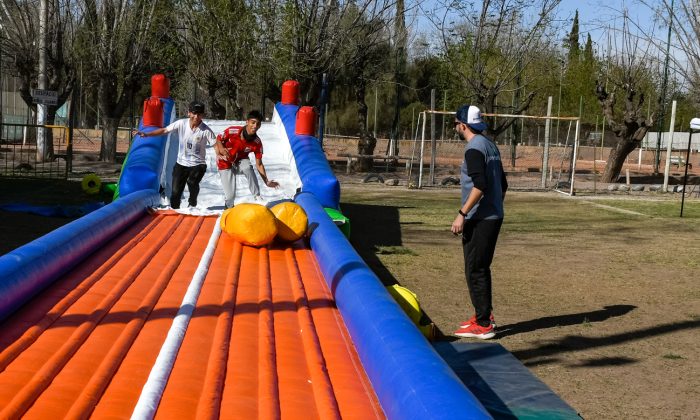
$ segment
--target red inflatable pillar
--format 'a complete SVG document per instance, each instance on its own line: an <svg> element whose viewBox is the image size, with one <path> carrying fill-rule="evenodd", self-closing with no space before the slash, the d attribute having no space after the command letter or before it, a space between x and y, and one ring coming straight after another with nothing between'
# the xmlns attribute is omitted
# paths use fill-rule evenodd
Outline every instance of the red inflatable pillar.
<svg viewBox="0 0 700 420"><path fill-rule="evenodd" d="M295 134L300 135L305 135L314 136L316 133L316 121L317 117L316 112L314 108L309 106L303 106L298 110L296 118L296 125Z"/></svg>
<svg viewBox="0 0 700 420"><path fill-rule="evenodd" d="M169 80L164 74L156 74L151 77L151 96L144 101L143 118L142 122L144 127L156 127L160 128L164 126L164 119L163 104L159 98L170 98L169 90L170 88Z"/></svg>
<svg viewBox="0 0 700 420"><path fill-rule="evenodd" d="M162 128L164 123L164 119L163 104L158 97L153 96L144 100L143 121L142 119L143 126L155 127Z"/></svg>
<svg viewBox="0 0 700 420"><path fill-rule="evenodd" d="M299 105L299 83L294 80L287 80L282 85L282 90L281 103L285 105Z"/></svg>
<svg viewBox="0 0 700 420"><path fill-rule="evenodd" d="M152 96L162 98L169 98L170 96L169 91L170 87L169 80L165 75L161 74L156 74L151 77Z"/></svg>

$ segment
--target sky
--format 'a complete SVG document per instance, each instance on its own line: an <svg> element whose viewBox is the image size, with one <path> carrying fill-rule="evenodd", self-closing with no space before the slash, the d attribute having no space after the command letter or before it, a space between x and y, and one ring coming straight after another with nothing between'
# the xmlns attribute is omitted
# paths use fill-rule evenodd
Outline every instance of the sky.
<svg viewBox="0 0 700 420"><path fill-rule="evenodd" d="M653 25L653 13L648 7L640 5L638 1L630 0L609 0L605 1L595 0L582 1L580 0L562 0L559 8L561 17L572 20L577 9L579 12L579 31L582 35L582 43L585 42L586 33L590 33L594 43L598 45L603 46L607 44L606 26L610 26L621 25L621 20L615 18L620 16L622 9L627 9L631 20L635 21L646 31L651 29ZM662 2L660 1L649 0L648 3L659 4ZM656 33L658 36L663 34Z"/></svg>
<svg viewBox="0 0 700 420"><path fill-rule="evenodd" d="M647 7L640 4L640 0L562 0L558 8L558 15L566 32L570 30L575 12L579 10L579 31L581 35L581 44L585 44L586 34L590 33L594 44L604 49L607 44L607 26L621 26L621 19L618 18L621 10L627 9L630 17L646 30L653 26L653 12ZM424 19L420 16L421 12L417 11L414 29L430 32L432 28L430 24L425 23ZM434 4L443 2L446 0L417 0L424 10L429 10ZM651 4L660 4L662 0L643 0ZM656 34L664 38L663 34Z"/></svg>

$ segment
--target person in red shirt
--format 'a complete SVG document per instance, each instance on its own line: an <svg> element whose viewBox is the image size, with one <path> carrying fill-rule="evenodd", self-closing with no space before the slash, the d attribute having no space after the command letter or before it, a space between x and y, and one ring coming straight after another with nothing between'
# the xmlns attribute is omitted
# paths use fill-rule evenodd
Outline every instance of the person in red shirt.
<svg viewBox="0 0 700 420"><path fill-rule="evenodd" d="M217 142L221 143L228 153L228 158L219 158L217 162L225 197L225 208L233 207L236 194L236 176L241 174L247 179L249 190L257 200L262 200L258 183L249 157L249 153L254 153L257 169L265 185L271 188L275 188L280 185L273 180L268 179L262 160L263 151L262 142L257 134L263 118L259 111L253 110L248 113L245 126L230 126L217 136Z"/></svg>

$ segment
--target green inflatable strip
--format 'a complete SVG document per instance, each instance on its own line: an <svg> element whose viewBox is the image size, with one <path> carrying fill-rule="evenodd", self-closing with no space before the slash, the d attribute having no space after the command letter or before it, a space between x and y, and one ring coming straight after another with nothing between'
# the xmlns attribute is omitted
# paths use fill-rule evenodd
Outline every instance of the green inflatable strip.
<svg viewBox="0 0 700 420"><path fill-rule="evenodd" d="M331 208L324 208L328 215L339 228L344 235L348 238L350 237L350 219L345 216L338 210Z"/></svg>
<svg viewBox="0 0 700 420"><path fill-rule="evenodd" d="M118 184L115 182L110 182L108 183L103 183L102 186L102 190L109 193L114 195L118 187Z"/></svg>

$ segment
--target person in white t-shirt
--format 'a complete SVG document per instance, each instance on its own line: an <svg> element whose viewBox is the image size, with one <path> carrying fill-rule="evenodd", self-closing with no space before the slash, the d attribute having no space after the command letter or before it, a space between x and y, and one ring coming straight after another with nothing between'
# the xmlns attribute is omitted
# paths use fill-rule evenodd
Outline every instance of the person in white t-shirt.
<svg viewBox="0 0 700 420"><path fill-rule="evenodd" d="M216 141L213 131L202 121L205 108L201 102L195 101L189 104L188 113L188 118L178 120L165 127L148 132L137 131L136 133L142 137L157 136L175 131L178 133L179 143L177 160L174 166L172 174L172 192L170 200L172 209L179 209L185 185L187 185L189 193L188 203L190 207L196 207L199 190L199 185L206 171L206 149L207 144L213 145L218 156L224 158L228 156L226 149Z"/></svg>

